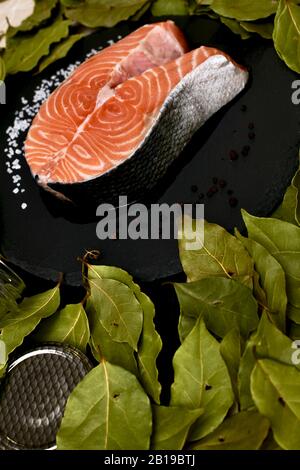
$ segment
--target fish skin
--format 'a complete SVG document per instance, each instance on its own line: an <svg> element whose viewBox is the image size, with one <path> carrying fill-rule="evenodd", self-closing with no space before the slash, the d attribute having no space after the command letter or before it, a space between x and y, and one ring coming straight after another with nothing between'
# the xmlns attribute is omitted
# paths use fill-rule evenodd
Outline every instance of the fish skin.
<svg viewBox="0 0 300 470"><path fill-rule="evenodd" d="M249 73L245 68L239 66L227 56L221 52L212 56L184 77L168 96L160 111L158 118L146 137L133 155L121 164L100 177L93 180L66 185L58 184L49 185L52 190L62 194L79 205L88 201L93 203L106 202L116 204L120 195L127 195L129 200L134 201L139 199L153 190L157 184L166 174L169 168L179 156L196 131L212 116L236 97L245 87L248 81Z"/></svg>

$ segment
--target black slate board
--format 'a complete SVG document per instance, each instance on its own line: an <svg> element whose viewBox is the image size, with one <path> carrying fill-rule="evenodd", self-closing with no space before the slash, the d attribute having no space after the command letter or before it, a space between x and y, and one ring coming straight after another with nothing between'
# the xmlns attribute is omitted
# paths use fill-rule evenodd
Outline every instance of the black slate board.
<svg viewBox="0 0 300 470"><path fill-rule="evenodd" d="M297 77L278 58L270 41L257 40L243 41L217 22L202 18L181 18L176 20L185 32L192 48L204 45L217 47L231 54L233 58L250 69L251 77L248 87L237 99L211 119L194 137L154 194L149 195L149 202L186 203L204 202L206 220L224 225L229 231L236 227L243 228L240 212L241 206L255 215L264 216L270 215L280 202L287 187L298 166L300 108L291 103L292 83ZM0 176L1 252L15 264L29 272L45 279L57 280L60 272L65 273L66 284L79 285L81 280L80 265L77 258L84 255L85 250L99 249L101 253L99 263L123 267L142 282L169 277L181 271L176 241L145 240L133 241L110 240L103 242L96 239L96 220L84 220L81 216L74 219L74 213L67 213L43 195L32 178L24 160L21 165L22 184L27 189L24 194L14 195L11 177L6 172L4 149L7 145L5 131L13 121L15 110L20 109L21 96L30 98L42 79L49 77L57 70L77 60L82 60L88 51L101 45L106 45L109 39L116 40L119 34L123 36L140 25L126 23L112 29L98 32L78 43L67 57L36 77L26 74L7 80L7 105L1 105L0 140ZM214 177L228 181L227 187L211 198L206 196ZM241 155L237 161L230 161L229 154L232 149L239 153L246 144L252 147L247 158ZM231 190L239 202L236 208L229 206L227 190ZM254 123L255 139L249 139L249 123ZM25 211L20 208L23 201L29 205ZM26 136L24 132L20 141L20 147ZM205 194L204 200L199 196Z"/></svg>

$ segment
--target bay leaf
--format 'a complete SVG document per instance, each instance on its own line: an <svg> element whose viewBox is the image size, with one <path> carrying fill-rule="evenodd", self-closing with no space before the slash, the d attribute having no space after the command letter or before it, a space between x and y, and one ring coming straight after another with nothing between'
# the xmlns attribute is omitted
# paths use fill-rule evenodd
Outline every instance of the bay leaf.
<svg viewBox="0 0 300 470"><path fill-rule="evenodd" d="M256 338L254 334L247 343L243 354L241 358L240 365L238 373L238 390L240 407L241 411L250 409L255 406L252 397L250 387L250 377L256 362L256 358L253 351L256 351Z"/></svg>
<svg viewBox="0 0 300 470"><path fill-rule="evenodd" d="M76 42L77 42L81 39L87 35L84 33L78 33L80 34L75 34L70 36L65 40L60 43L56 46L54 48L48 56L40 62L39 66L38 71L41 72L44 70L50 65L60 59L64 58L68 53Z"/></svg>
<svg viewBox="0 0 300 470"><path fill-rule="evenodd" d="M250 33L255 33L261 36L262 38L267 39L272 39L273 35L274 25L273 23L261 23L245 22L241 22L240 25L244 30Z"/></svg>
<svg viewBox="0 0 300 470"><path fill-rule="evenodd" d="M160 337L155 328L154 322L155 310L153 303L144 293L140 293L140 299L144 314L144 321L142 333L138 347L137 358L141 382L147 392L153 399L157 403L159 403L161 390L161 386L158 379L158 371L156 363L159 354L162 348L162 342Z"/></svg>
<svg viewBox="0 0 300 470"><path fill-rule="evenodd" d="M244 411L232 416L228 418L212 433L201 440L189 446L189 449L194 450L256 450L260 448L268 433L270 425L268 419L262 416L256 411Z"/></svg>
<svg viewBox="0 0 300 470"><path fill-rule="evenodd" d="M82 0L60 0L60 3L64 6L70 7L77 6L84 1Z"/></svg>
<svg viewBox="0 0 300 470"><path fill-rule="evenodd" d="M153 431L151 441L151 449L156 450L170 450L174 451L183 449L187 439L189 431L192 425L203 413L202 409L192 409L177 407L169 407L153 405L152 409L153 413Z"/></svg>
<svg viewBox="0 0 300 470"><path fill-rule="evenodd" d="M260 281L263 289L266 294L266 303L264 307L268 315L275 325L284 332L285 331L287 302L286 287L285 273L279 262L261 245L257 242L251 239L242 236L237 233L238 238L244 245L254 261L255 268L260 277Z"/></svg>
<svg viewBox="0 0 300 470"><path fill-rule="evenodd" d="M298 226L300 225L300 206L299 202L300 194L299 196L300 182L300 170L298 170L295 175L291 183L286 192L282 203L272 216L273 217L287 222L292 223Z"/></svg>
<svg viewBox="0 0 300 470"><path fill-rule="evenodd" d="M7 362L8 359L8 355L6 345L4 342L5 341L0 340L0 370L4 367Z"/></svg>
<svg viewBox="0 0 300 470"><path fill-rule="evenodd" d="M238 328L242 335L246 337L257 327L258 323L257 304L250 290L245 286L233 280L220 277L209 278L194 282L182 284L175 283L174 285L180 306L181 315L193 318L195 323L199 317L203 316L208 329L218 336L223 338L232 328ZM192 327L192 322L189 322L189 325L181 323L180 338L184 339L191 330L183 329L184 326Z"/></svg>
<svg viewBox="0 0 300 470"><path fill-rule="evenodd" d="M179 317L178 331L180 340L181 344L182 343L186 337L192 330L194 328L195 324L197 321L198 316L193 317L185 314L184 315L183 310Z"/></svg>
<svg viewBox="0 0 300 470"><path fill-rule="evenodd" d="M121 343L113 341L109 334L102 325L100 320L101 316L101 311L98 304L92 302L89 298L86 307L90 328L91 335L90 344L91 350L95 359L99 362L104 359L112 364L117 365L132 373L137 376L138 374L137 363L135 357L133 348L127 343Z"/></svg>
<svg viewBox="0 0 300 470"><path fill-rule="evenodd" d="M99 365L90 371L73 391L68 400L61 426L57 435L57 445L59 450L149 450L152 427L152 416L150 402L135 376L119 367L104 361Z"/></svg>
<svg viewBox="0 0 300 470"><path fill-rule="evenodd" d="M296 208L298 192L291 184L287 189L283 199L282 203L276 210L272 215L272 218L274 218L288 222L296 225L295 214L296 216L295 208Z"/></svg>
<svg viewBox="0 0 300 470"><path fill-rule="evenodd" d="M50 317L41 322L34 336L36 341L41 342L55 342L64 343L79 349L85 353L89 340L90 334L87 316L81 303L77 304L72 304L67 306Z"/></svg>
<svg viewBox="0 0 300 470"><path fill-rule="evenodd" d="M6 76L6 68L5 63L2 57L0 57L0 80L3 81L4 81L4 80Z"/></svg>
<svg viewBox="0 0 300 470"><path fill-rule="evenodd" d="M14 74L18 72L23 72L32 70L38 63L41 58L49 53L50 47L53 44L68 36L71 22L67 20L63 20L59 18L55 22L48 26L40 29L36 33L29 35L19 34L9 39L8 43L3 56L6 66L6 70L8 74Z"/></svg>
<svg viewBox="0 0 300 470"><path fill-rule="evenodd" d="M229 18L223 17L221 15L220 19L222 23L226 26L235 34L239 35L242 39L246 39L250 38L251 35L245 30L237 20Z"/></svg>
<svg viewBox="0 0 300 470"><path fill-rule="evenodd" d="M238 402L238 387L237 382L238 378L238 374L242 352L241 340L240 333L238 329L231 329L226 335L223 339L220 344L220 352L223 359L227 367L231 380L232 386L235 396L235 397Z"/></svg>
<svg viewBox="0 0 300 470"><path fill-rule="evenodd" d="M106 279L113 279L124 284L130 288L134 294L142 309L143 313L143 321L142 332L138 344L138 349L136 355L140 380L144 388L157 404L159 402L159 398L161 391L161 386L158 380L158 372L156 362L159 354L162 348L162 342L160 337L155 328L154 320L155 314L155 309L153 304L149 297L143 293L138 285L134 282L132 277L125 271L119 268L104 266L90 266L90 271L93 270L94 276ZM126 357L128 357L129 351L127 351Z"/></svg>
<svg viewBox="0 0 300 470"><path fill-rule="evenodd" d="M204 1L198 0L196 0L192 2L194 3L189 2L189 15L205 16L212 19L218 20L218 15L211 10L209 5L212 3L212 0L202 0Z"/></svg>
<svg viewBox="0 0 300 470"><path fill-rule="evenodd" d="M102 279L93 275L90 270L89 275L89 282L91 294L91 300L98 308L101 313L100 322L110 336L113 342L128 343L136 352L138 348L138 342L142 331L143 321L143 312L139 303L130 288L122 283L111 279Z"/></svg>
<svg viewBox="0 0 300 470"><path fill-rule="evenodd" d="M13 311L8 313L5 317L1 319L0 330L3 330L8 327L18 323L18 324L22 321L30 320L35 317L39 317L41 319L51 315L56 312L60 301L59 284L56 287L45 292L34 296L25 298L19 305L17 311Z"/></svg>
<svg viewBox="0 0 300 470"><path fill-rule="evenodd" d="M198 5L200 6L204 6L211 5L213 1L214 0L195 0Z"/></svg>
<svg viewBox="0 0 300 470"><path fill-rule="evenodd" d="M242 411L254 405L250 389L250 379L251 373L255 365L257 358L262 359L267 358L272 359L287 365L293 365L292 360L294 350L292 347L292 340L285 335L269 320L268 316L264 313L261 318L257 332L254 333L248 342L241 360L238 378L240 402Z"/></svg>
<svg viewBox="0 0 300 470"><path fill-rule="evenodd" d="M289 337L284 334L272 323L270 321L266 314L264 314L261 319L256 335L255 344L256 344L255 353L256 357L261 358L269 358L277 361L287 365L293 365L292 358L294 350L292 346L292 341ZM296 366L300 371L300 365Z"/></svg>
<svg viewBox="0 0 300 470"><path fill-rule="evenodd" d="M140 0L110 0L109 3L109 7L111 8L115 8L128 7L131 5L137 4ZM107 0L84 0L87 5L92 6L103 6L108 7L108 3Z"/></svg>
<svg viewBox="0 0 300 470"><path fill-rule="evenodd" d="M88 27L94 28L102 26L105 27L112 27L122 21L127 20L141 9L148 0L131 0L130 2L127 0L115 0L111 2L104 1L100 1L93 3L89 2L84 4L79 4L78 7L68 8L65 9L65 13L66 17L74 21L77 21L81 24Z"/></svg>
<svg viewBox="0 0 300 470"><path fill-rule="evenodd" d="M170 16L168 15L174 16L187 15L188 13L188 2L185 0L155 0L155 1L152 7L152 14L155 16Z"/></svg>
<svg viewBox="0 0 300 470"><path fill-rule="evenodd" d="M211 6L212 10L218 14L226 17L233 18L240 20L250 21L265 18L275 13L277 9L278 5L278 0L241 0L237 1L219 0L213 0Z"/></svg>
<svg viewBox="0 0 300 470"><path fill-rule="evenodd" d="M295 323L300 323L300 285L299 281L300 277L300 228L294 225L280 220L269 218L259 218L252 216L245 211L242 211L244 220L248 231L249 237L262 245L280 264L285 271L288 302L287 314Z"/></svg>
<svg viewBox="0 0 300 470"><path fill-rule="evenodd" d="M4 342L6 346L7 354L9 354L22 344L25 337L32 333L42 319L48 317L56 312L60 303L60 296L59 285L53 289L41 294L36 295L32 297L26 298L20 304L19 309L15 318L11 317L10 321L6 321L2 328L1 325L0 340Z"/></svg>
<svg viewBox="0 0 300 470"><path fill-rule="evenodd" d="M1 285L0 283L0 327L10 315L12 318L18 315L19 308L18 305L16 298L10 296L9 291L7 288L10 285Z"/></svg>
<svg viewBox="0 0 300 470"><path fill-rule="evenodd" d="M233 395L230 377L225 363L220 353L220 347L217 341L207 330L203 321L199 319L191 333L190 333L176 352L173 361L175 375L171 390L171 405L185 407L192 409L203 408L204 412L192 427L189 439L193 441L198 440L210 433L220 425L227 413L233 402Z"/></svg>
<svg viewBox="0 0 300 470"><path fill-rule="evenodd" d="M280 363L270 359L261 359L257 361L251 377L251 391L255 404L262 415L266 416L270 421L274 437L276 441L283 449L290 450L300 450L300 404L299 400L300 372L295 367Z"/></svg>
<svg viewBox="0 0 300 470"><path fill-rule="evenodd" d="M266 305L267 305L267 297L265 292L260 283L260 278L259 274L255 271L254 273L253 280L253 294L255 298L258 302L259 306L264 310Z"/></svg>
<svg viewBox="0 0 300 470"><path fill-rule="evenodd" d="M204 245L202 249L198 250L188 250L186 247L189 241L184 238L179 241L179 249L181 262L189 282L199 280L203 278L219 276L218 277L234 278L252 289L253 264L252 260L240 241L235 237L230 234L223 228L215 224L211 224L205 221L204 228Z"/></svg>
<svg viewBox="0 0 300 470"><path fill-rule="evenodd" d="M17 31L28 31L39 25L44 21L50 18L52 12L54 8L58 2L58 0L35 0L35 7L32 15L22 22L21 26L17 27Z"/></svg>
<svg viewBox="0 0 300 470"><path fill-rule="evenodd" d="M131 21L139 21L145 14L151 6L152 2L152 0L147 0L147 2L130 18Z"/></svg>
<svg viewBox="0 0 300 470"><path fill-rule="evenodd" d="M23 292L25 288L25 285L22 279L2 261L0 255L0 329L4 322L6 318L17 316L18 312L18 302L21 298ZM0 89L0 101L1 99L1 95L3 90ZM0 87L5 85L0 83Z"/></svg>
<svg viewBox="0 0 300 470"><path fill-rule="evenodd" d="M300 43L300 7L296 2L288 0L280 0L275 20L275 24L273 36L274 44L278 54L292 70L300 74L300 57L299 53Z"/></svg>

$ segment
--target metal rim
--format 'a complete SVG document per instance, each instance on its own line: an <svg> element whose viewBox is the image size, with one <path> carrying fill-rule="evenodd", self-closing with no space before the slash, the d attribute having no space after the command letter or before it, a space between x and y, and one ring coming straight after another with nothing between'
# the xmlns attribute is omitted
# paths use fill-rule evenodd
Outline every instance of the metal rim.
<svg viewBox="0 0 300 470"><path fill-rule="evenodd" d="M52 342L50 343L42 343L37 347L28 351L20 356L13 359L9 364L3 382L5 385L5 378L8 378L10 374L26 361L34 357L48 355L55 355L60 356L69 361L74 363L74 361L80 362L87 374L91 370L93 366L87 357L80 351L72 346ZM46 444L35 447L29 447L19 442L7 435L5 435L0 429L0 443L4 448L6 450L55 450L57 447L56 442L50 442Z"/></svg>

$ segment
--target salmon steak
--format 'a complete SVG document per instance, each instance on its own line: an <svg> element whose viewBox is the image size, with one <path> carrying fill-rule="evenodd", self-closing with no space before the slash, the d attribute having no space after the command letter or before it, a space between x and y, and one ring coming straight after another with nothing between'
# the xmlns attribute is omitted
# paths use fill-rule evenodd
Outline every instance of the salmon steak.
<svg viewBox="0 0 300 470"><path fill-rule="evenodd" d="M190 52L182 31L171 21L144 26L113 45L103 50L81 64L50 96L42 105L31 126L25 144L25 157L32 173L38 184L58 197L82 205L89 201L97 202L106 201L111 202L121 194L135 199L152 190L180 154L195 132L214 114L237 96L246 86L248 79L248 71L234 62L228 55L214 48L202 47Z"/></svg>

